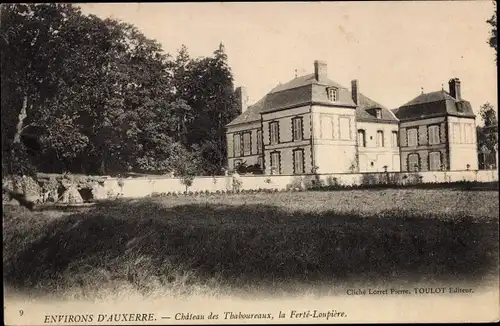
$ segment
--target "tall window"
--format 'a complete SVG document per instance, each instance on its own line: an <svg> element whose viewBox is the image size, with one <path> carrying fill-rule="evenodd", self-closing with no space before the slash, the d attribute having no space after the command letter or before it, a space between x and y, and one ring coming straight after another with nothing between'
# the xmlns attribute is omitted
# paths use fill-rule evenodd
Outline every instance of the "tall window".
<svg viewBox="0 0 500 326"><path fill-rule="evenodd" d="M238 157L241 156L241 139L240 134L234 134L233 137L233 141L234 157Z"/></svg>
<svg viewBox="0 0 500 326"><path fill-rule="evenodd" d="M262 130L258 129L260 130L257 130L257 153L262 153Z"/></svg>
<svg viewBox="0 0 500 326"><path fill-rule="evenodd" d="M321 138L324 139L334 139L333 130L333 116L331 115L327 115L323 114L322 113L320 122L321 130Z"/></svg>
<svg viewBox="0 0 500 326"><path fill-rule="evenodd" d="M410 148L411 147L417 146L418 142L417 135L417 129L415 128L411 128L407 130L407 144Z"/></svg>
<svg viewBox="0 0 500 326"><path fill-rule="evenodd" d="M392 147L398 147L398 132L396 131L392 131L392 136L391 141L392 143Z"/></svg>
<svg viewBox="0 0 500 326"><path fill-rule="evenodd" d="M270 156L270 160L271 174L280 174L281 172L281 164L280 153L278 152L272 152Z"/></svg>
<svg viewBox="0 0 500 326"><path fill-rule="evenodd" d="M407 170L412 172L419 171L420 169L419 155L415 153L413 153L408 155L408 163Z"/></svg>
<svg viewBox="0 0 500 326"><path fill-rule="evenodd" d="M303 174L304 172L304 153L303 149L298 149L293 151L294 174Z"/></svg>
<svg viewBox="0 0 500 326"><path fill-rule="evenodd" d="M293 141L299 141L303 140L303 134L302 117L292 118Z"/></svg>
<svg viewBox="0 0 500 326"><path fill-rule="evenodd" d="M377 132L377 140L376 138L377 147L384 147L384 135L383 131L379 130Z"/></svg>
<svg viewBox="0 0 500 326"><path fill-rule="evenodd" d="M439 152L430 152L429 155L429 170L432 171L437 171L441 169L441 153Z"/></svg>
<svg viewBox="0 0 500 326"><path fill-rule="evenodd" d="M461 135L460 124L458 123L453 123L453 142L456 143L461 143Z"/></svg>
<svg viewBox="0 0 500 326"><path fill-rule="evenodd" d="M243 155L251 155L251 132L246 132L244 133L243 134Z"/></svg>
<svg viewBox="0 0 500 326"><path fill-rule="evenodd" d="M350 123L351 119L346 117L342 117L340 118L339 119L340 139L344 140L348 140L351 139L350 132L351 128Z"/></svg>
<svg viewBox="0 0 500 326"><path fill-rule="evenodd" d="M440 133L439 126L437 125L432 125L428 127L428 139L429 145L438 144L440 143Z"/></svg>
<svg viewBox="0 0 500 326"><path fill-rule="evenodd" d="M471 143L473 143L472 139L471 126L470 124L465 124L464 127L464 142L468 144Z"/></svg>
<svg viewBox="0 0 500 326"><path fill-rule="evenodd" d="M334 102L337 101L338 96L338 92L337 89L332 87L327 89L328 93L328 98L329 100Z"/></svg>
<svg viewBox="0 0 500 326"><path fill-rule="evenodd" d="M270 143L271 145L280 143L279 142L279 125L277 121L269 123L270 141Z"/></svg>
<svg viewBox="0 0 500 326"><path fill-rule="evenodd" d="M366 141L365 130L358 130L358 146L361 147L366 147Z"/></svg>

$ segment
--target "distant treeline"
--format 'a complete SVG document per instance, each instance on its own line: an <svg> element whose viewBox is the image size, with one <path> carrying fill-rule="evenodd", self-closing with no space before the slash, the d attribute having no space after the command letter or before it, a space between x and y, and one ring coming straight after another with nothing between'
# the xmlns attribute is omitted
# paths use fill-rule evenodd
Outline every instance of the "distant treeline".
<svg viewBox="0 0 500 326"><path fill-rule="evenodd" d="M239 113L233 95L233 78L222 43L210 57L191 58L186 47L182 46L174 56L164 52L160 44L144 35L133 25L112 19L102 19L92 15L84 15L77 6L69 4L1 4L1 113L2 135L2 168L4 174L24 174L35 171L55 173L116 174L127 172L152 173L174 172L179 175L209 175L222 173L226 158L225 125Z"/></svg>

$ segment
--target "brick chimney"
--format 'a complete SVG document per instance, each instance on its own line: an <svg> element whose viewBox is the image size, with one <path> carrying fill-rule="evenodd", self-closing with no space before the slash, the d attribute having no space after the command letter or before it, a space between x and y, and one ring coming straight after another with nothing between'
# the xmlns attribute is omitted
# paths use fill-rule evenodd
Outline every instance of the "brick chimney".
<svg viewBox="0 0 500 326"><path fill-rule="evenodd" d="M315 78L318 82L322 82L326 81L327 77L327 63L323 61L317 60L314 61L314 66Z"/></svg>
<svg viewBox="0 0 500 326"><path fill-rule="evenodd" d="M353 100L356 105L359 105L359 85L358 80L352 80L351 83L351 88L352 98Z"/></svg>
<svg viewBox="0 0 500 326"><path fill-rule="evenodd" d="M248 99L246 87L241 86L236 88L235 92L235 96L236 102L240 112L240 114L244 112L248 107Z"/></svg>
<svg viewBox="0 0 500 326"><path fill-rule="evenodd" d="M461 100L461 83L459 79L460 78L453 78L449 80L449 92L452 97L459 101Z"/></svg>

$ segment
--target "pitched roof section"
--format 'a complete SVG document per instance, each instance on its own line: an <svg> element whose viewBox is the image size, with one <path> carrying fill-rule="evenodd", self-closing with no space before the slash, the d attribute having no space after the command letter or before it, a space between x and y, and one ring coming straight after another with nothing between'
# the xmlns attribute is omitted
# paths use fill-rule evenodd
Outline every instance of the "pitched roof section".
<svg viewBox="0 0 500 326"><path fill-rule="evenodd" d="M313 102L322 104L351 107L355 107L348 89L337 83L329 79L319 82L315 77L314 73L295 78L285 84L281 84L272 89L267 95L262 113L274 111L300 105L307 105ZM338 98L336 102L329 101L326 90L327 87L334 87L338 89Z"/></svg>
<svg viewBox="0 0 500 326"><path fill-rule="evenodd" d="M421 94L412 100L393 111L400 120L406 120L427 118L431 117L445 115L443 114L450 115L475 118L475 115L469 102L464 100L457 100L444 90L429 93Z"/></svg>
<svg viewBox="0 0 500 326"><path fill-rule="evenodd" d="M268 93L270 94L280 92L285 90L289 90L291 89L314 84L318 84L318 82L315 78L315 74L313 73L302 76L297 77L284 84L279 84ZM328 78L323 84L325 84L339 88L344 88L344 87L333 81Z"/></svg>
<svg viewBox="0 0 500 326"><path fill-rule="evenodd" d="M396 123L399 121L397 118L389 109L367 97L361 93L359 93L359 105L356 110L356 120L363 122L387 122ZM373 109L377 108L381 109L381 118L377 118Z"/></svg>
<svg viewBox="0 0 500 326"><path fill-rule="evenodd" d="M229 126L235 125L239 124L252 122L261 120L260 119L260 113L263 109L266 96L265 96L252 105L247 108L243 113L238 116L228 124L226 125Z"/></svg>

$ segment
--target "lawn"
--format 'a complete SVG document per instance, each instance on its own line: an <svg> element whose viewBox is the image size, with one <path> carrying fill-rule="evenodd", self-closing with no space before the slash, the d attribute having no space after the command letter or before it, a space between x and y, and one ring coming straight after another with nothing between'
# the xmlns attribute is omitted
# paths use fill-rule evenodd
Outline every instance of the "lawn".
<svg viewBox="0 0 500 326"><path fill-rule="evenodd" d="M91 298L138 293L145 296L170 295L218 295L252 293L278 295L300 294L312 291L334 293L336 288L358 284L425 282L479 282L497 271L498 262L498 190L414 189L367 190L263 193L185 197L163 197L135 200L120 200L100 203L84 211L72 212L45 211L31 212L19 207L4 207L4 282L11 289L33 293L51 293L74 298Z"/></svg>

